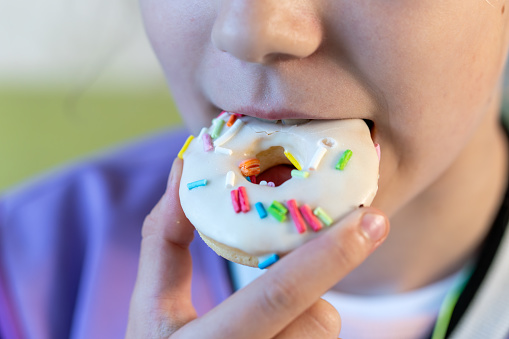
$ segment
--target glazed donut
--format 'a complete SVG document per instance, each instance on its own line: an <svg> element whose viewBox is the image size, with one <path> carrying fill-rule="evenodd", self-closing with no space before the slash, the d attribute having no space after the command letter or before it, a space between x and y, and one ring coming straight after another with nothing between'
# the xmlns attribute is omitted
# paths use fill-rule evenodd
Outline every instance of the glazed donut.
<svg viewBox="0 0 509 339"><path fill-rule="evenodd" d="M372 201L377 191L379 170L379 146L373 144L368 126L361 119L294 121L290 124L280 121L272 122L232 113L223 112L218 118L214 119L211 127L203 129L197 138L190 137L178 155L185 159L179 192L182 207L187 217L196 228L203 239L215 252L229 260L249 266L265 268L287 253L318 235L343 216L361 205L368 206Z"/></svg>

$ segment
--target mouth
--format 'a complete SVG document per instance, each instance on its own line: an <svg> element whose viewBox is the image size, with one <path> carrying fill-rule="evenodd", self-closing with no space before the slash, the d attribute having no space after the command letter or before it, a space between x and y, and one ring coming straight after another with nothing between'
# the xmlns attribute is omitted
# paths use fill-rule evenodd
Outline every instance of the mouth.
<svg viewBox="0 0 509 339"><path fill-rule="evenodd" d="M254 184L273 186L276 187L281 185L292 178L292 171L297 169L284 155L282 147L275 147L266 151L269 154L258 154L257 157L262 163L260 173L254 176L246 177L247 180ZM244 113L234 113L242 116L246 115L264 122L269 123L288 125L299 125L307 123L313 120L320 120L318 119L309 119L308 116L286 112L275 114L257 114L260 112L250 112L240 111ZM375 144L375 124L373 120L369 119L362 119L366 124L370 131L371 138ZM263 163L266 156L269 158L278 160L272 160L271 163ZM221 110L219 116L225 112L233 113L230 111ZM250 114L243 114L245 113L252 113Z"/></svg>

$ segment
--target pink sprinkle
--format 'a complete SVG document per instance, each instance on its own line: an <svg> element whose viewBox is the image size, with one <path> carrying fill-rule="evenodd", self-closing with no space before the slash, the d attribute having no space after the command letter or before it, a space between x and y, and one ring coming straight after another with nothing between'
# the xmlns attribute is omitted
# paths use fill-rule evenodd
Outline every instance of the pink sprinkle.
<svg viewBox="0 0 509 339"><path fill-rule="evenodd" d="M210 134L206 133L204 133L202 137L203 143L204 151L207 152L213 149L213 145L212 140Z"/></svg>
<svg viewBox="0 0 509 339"><path fill-rule="evenodd" d="M227 113L226 111L222 111L218 116L217 118L219 118L223 115Z"/></svg>
<svg viewBox="0 0 509 339"><path fill-rule="evenodd" d="M248 198L245 187L244 186L240 186L238 190L239 194L239 201L242 212L244 212L245 213L250 211L249 199Z"/></svg>
<svg viewBox="0 0 509 339"><path fill-rule="evenodd" d="M241 208L239 200L239 191L236 189L235 189L231 191L231 197L233 206L235 213L239 213L241 210Z"/></svg>
<svg viewBox="0 0 509 339"><path fill-rule="evenodd" d="M302 233L306 231L306 225L304 220L297 206L295 199L292 199L287 201L287 205L289 212L298 232Z"/></svg>
<svg viewBox="0 0 509 339"><path fill-rule="evenodd" d="M376 144L374 145L378 156L379 162L381 159L381 152L380 145L378 144Z"/></svg>
<svg viewBox="0 0 509 339"><path fill-rule="evenodd" d="M309 226L316 232L317 232L322 229L322 225L320 221L313 213L311 209L308 205L303 205L299 207L299 209Z"/></svg>
<svg viewBox="0 0 509 339"><path fill-rule="evenodd" d="M257 184L256 176L252 175L253 176L250 176L251 183L256 184Z"/></svg>
<svg viewBox="0 0 509 339"><path fill-rule="evenodd" d="M243 114L235 113L231 113L234 115L238 118L240 118L244 116Z"/></svg>
<svg viewBox="0 0 509 339"><path fill-rule="evenodd" d="M268 182L267 185L269 187L275 187L275 186L274 182Z"/></svg>

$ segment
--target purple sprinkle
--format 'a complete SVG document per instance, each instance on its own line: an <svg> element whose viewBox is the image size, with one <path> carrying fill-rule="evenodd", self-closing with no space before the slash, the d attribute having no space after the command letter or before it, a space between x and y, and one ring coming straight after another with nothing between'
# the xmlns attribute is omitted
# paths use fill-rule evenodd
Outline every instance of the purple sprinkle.
<svg viewBox="0 0 509 339"><path fill-rule="evenodd" d="M269 187L275 187L275 186L274 182L268 182L267 185Z"/></svg>
<svg viewBox="0 0 509 339"><path fill-rule="evenodd" d="M203 141L204 151L207 152L213 149L212 139L211 138L210 134L206 133L204 133L202 137Z"/></svg>

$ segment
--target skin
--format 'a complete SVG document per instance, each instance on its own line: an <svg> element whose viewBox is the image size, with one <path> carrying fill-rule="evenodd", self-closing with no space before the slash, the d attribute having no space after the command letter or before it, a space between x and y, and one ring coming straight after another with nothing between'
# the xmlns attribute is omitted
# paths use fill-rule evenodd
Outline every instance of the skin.
<svg viewBox="0 0 509 339"><path fill-rule="evenodd" d="M376 294L406 291L421 287L455 272L474 256L498 208L507 178L507 142L499 122L501 80L509 43L508 20L504 1L462 0L391 1L293 0L249 0L184 1L140 0L149 38L164 70L176 102L187 125L195 134L223 109L267 119L337 119L360 118L373 121L373 138L382 148L379 191L373 205L391 219L391 236L371 257L365 259L373 247L354 242L339 231L334 246L349 248L337 257L325 259L334 269L306 276L320 292L332 287L351 293ZM271 330L253 338L274 337L299 324L310 324L310 313L334 314L319 299L319 294L313 294L314 300L307 295L277 310L290 314L283 321L274 315ZM186 263L174 263L164 271L143 272L143 249L139 279L133 296L132 313L139 315L152 308L140 300L141 290L151 290L143 284L143 274L155 276L170 270L179 288L190 283L176 276ZM174 329L198 329L205 324L220 334L220 323L177 314L192 306L178 307L170 303L165 319ZM269 271L270 277L305 273L302 262L293 267L283 259ZM210 315L235 316L247 306L236 302L234 297ZM362 223L358 213L383 216L380 211L360 209L340 222L358 228ZM260 294L263 282L247 289L254 295ZM162 234L178 226L168 224L155 234ZM166 248L156 248L151 255L164 255ZM179 212L166 206L160 208L176 216ZM162 224L159 213L148 218ZM237 324L249 326L239 314ZM129 332L137 321L131 318ZM343 257L354 264L345 266ZM299 249L287 257L299 256ZM384 240L387 231L379 232Z"/></svg>

